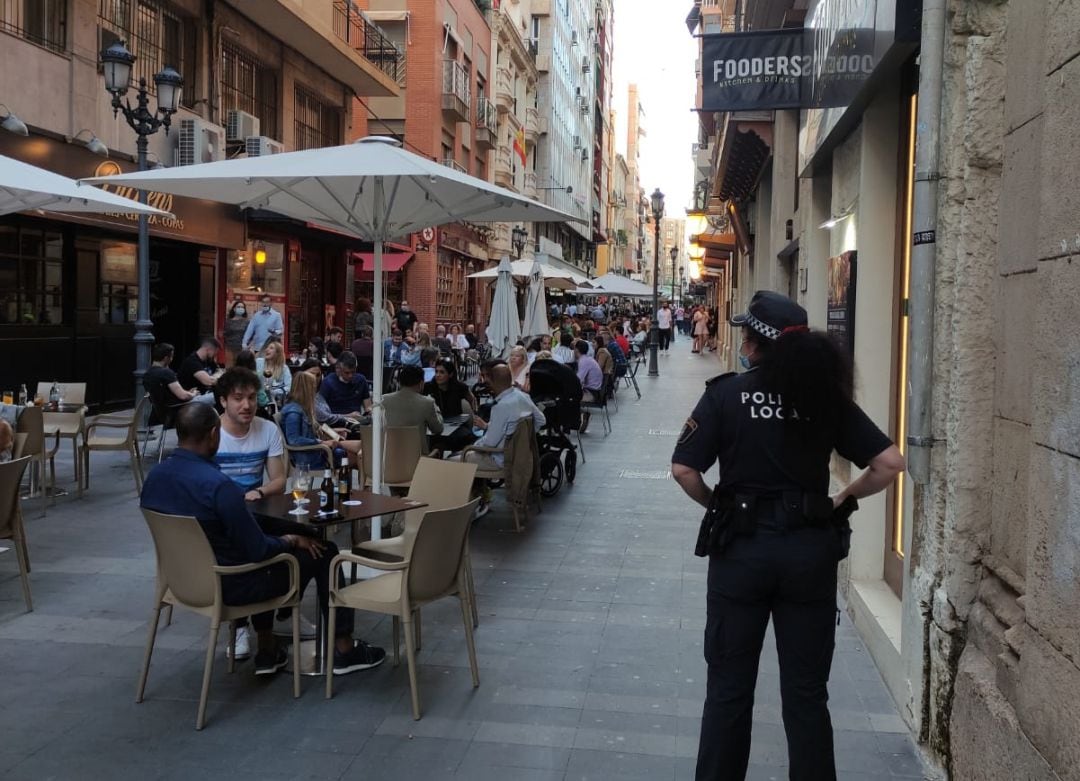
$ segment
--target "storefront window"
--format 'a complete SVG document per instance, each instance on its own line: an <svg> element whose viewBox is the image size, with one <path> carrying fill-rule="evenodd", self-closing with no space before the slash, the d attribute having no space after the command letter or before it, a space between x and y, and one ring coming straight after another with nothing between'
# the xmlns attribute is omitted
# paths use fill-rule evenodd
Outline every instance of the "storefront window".
<svg viewBox="0 0 1080 781"><path fill-rule="evenodd" d="M22 324L63 325L63 239L60 233L37 229L30 229L13 226L0 226L0 324Z"/></svg>
<svg viewBox="0 0 1080 781"><path fill-rule="evenodd" d="M285 295L285 249L283 244L270 242L256 241L250 243L242 250L228 251L228 286L230 294L265 293L275 296Z"/></svg>
<svg viewBox="0 0 1080 781"><path fill-rule="evenodd" d="M134 323L137 319L138 289L137 244L114 242L102 242L100 253L100 269L101 291L99 310L99 321L104 324L122 325L128 323Z"/></svg>

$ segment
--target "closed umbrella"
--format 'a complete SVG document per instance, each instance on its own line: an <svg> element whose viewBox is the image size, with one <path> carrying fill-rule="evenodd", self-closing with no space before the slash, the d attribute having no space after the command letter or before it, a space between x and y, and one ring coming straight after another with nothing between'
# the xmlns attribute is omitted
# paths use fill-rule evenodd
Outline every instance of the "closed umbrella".
<svg viewBox="0 0 1080 781"><path fill-rule="evenodd" d="M500 262L489 324L486 332L488 342L491 347L493 356L508 358L510 350L521 337L521 329L516 300L511 262L505 255Z"/></svg>
<svg viewBox="0 0 1080 781"><path fill-rule="evenodd" d="M544 276L539 260L534 260L533 267L529 279L524 320L522 330L524 335L531 337L536 337L549 332L549 324L547 318L547 309Z"/></svg>
<svg viewBox="0 0 1080 781"><path fill-rule="evenodd" d="M142 214L166 217L171 216L167 212L141 204L134 200L83 184L64 176L0 154L0 215L23 211L36 210L64 212Z"/></svg>
<svg viewBox="0 0 1080 781"><path fill-rule="evenodd" d="M273 211L297 219L342 231L374 243L375 312L383 311L383 242L404 237L428 227L466 220L474 222L565 222L579 219L405 150L393 138L369 137L347 145L138 172L88 180L97 183L120 183L141 188ZM372 481L376 491L381 490L382 361L374 361L374 393ZM378 351L384 337L381 318L374 319L374 340ZM372 538L381 536L380 524L372 524Z"/></svg>

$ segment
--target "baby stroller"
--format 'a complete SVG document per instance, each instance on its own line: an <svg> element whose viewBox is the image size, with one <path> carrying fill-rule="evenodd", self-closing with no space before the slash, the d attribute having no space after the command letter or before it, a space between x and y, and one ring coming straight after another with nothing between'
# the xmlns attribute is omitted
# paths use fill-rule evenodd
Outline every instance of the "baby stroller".
<svg viewBox="0 0 1080 781"><path fill-rule="evenodd" d="M532 363L529 374L530 396L545 415L546 423L537 436L541 482L541 496L552 497L560 490L564 477L568 484L573 484L576 474L576 448L570 439L570 432L579 429L581 418L580 406L583 394L581 385L573 369L554 360L542 359Z"/></svg>

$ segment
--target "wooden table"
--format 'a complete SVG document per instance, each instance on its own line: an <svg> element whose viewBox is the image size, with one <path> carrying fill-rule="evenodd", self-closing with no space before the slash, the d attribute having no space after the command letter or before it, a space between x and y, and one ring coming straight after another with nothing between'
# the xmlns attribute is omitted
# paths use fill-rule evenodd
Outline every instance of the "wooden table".
<svg viewBox="0 0 1080 781"><path fill-rule="evenodd" d="M344 504L335 496L335 507L341 515L325 520L314 518L314 510L308 514L296 515L289 514L295 505L290 494L268 496L249 504L249 508L254 515L273 520L297 522L311 527L320 539L326 541L328 529L385 515L391 515L427 506L425 502L398 497L357 490L351 493L350 500L359 504ZM314 676L324 675L327 650L326 628L320 607L316 615L317 641L302 641L300 654L302 674ZM319 491L313 490L309 494L316 503Z"/></svg>

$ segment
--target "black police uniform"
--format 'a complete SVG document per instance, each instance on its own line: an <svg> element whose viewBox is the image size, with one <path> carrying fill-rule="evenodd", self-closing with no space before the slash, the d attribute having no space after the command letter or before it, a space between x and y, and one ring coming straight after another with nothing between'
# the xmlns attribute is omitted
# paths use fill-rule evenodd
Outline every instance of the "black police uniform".
<svg viewBox="0 0 1080 781"><path fill-rule="evenodd" d="M783 718L788 741L791 779L832 780L835 774L831 724L827 706L827 683L832 659L837 614L836 595L840 540L831 523L808 519L802 501L828 502L830 453L834 451L861 467L893 444L854 403L839 418L834 431L817 433L785 419L780 397L765 387L757 370L722 376L708 382L705 392L682 431L672 461L703 473L719 460L720 476L718 495L730 496L749 521L721 551L709 551L707 620L704 643L708 674L696 779L744 779L749 757L754 693L760 653L770 614L774 624L780 668Z"/></svg>

